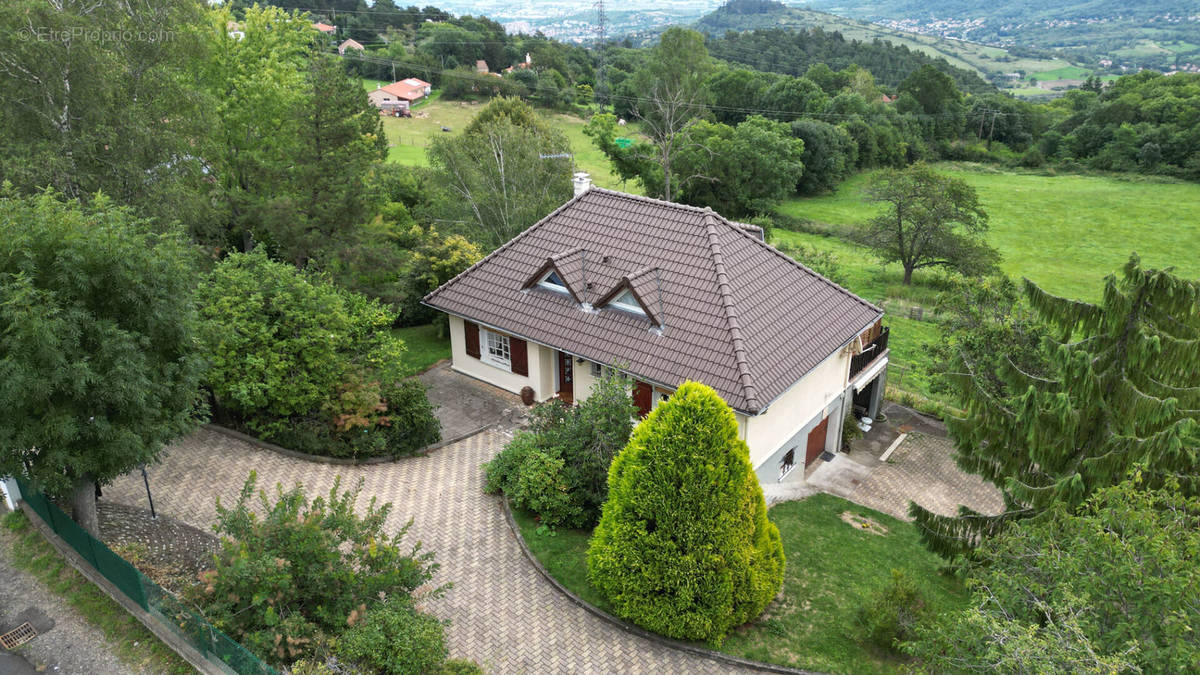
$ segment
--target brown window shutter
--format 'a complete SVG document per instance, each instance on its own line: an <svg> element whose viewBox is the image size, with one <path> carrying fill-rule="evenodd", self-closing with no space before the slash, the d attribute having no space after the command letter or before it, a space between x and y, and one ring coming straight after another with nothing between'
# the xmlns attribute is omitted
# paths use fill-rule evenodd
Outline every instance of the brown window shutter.
<svg viewBox="0 0 1200 675"><path fill-rule="evenodd" d="M464 321L466 348L467 355L478 359L481 355L480 348L480 340L479 325L469 321Z"/></svg>
<svg viewBox="0 0 1200 675"><path fill-rule="evenodd" d="M635 406L638 409L639 417L645 417L652 411L652 404L653 388L649 384L635 380L632 395Z"/></svg>
<svg viewBox="0 0 1200 675"><path fill-rule="evenodd" d="M526 376L528 375L528 368L527 345L526 341L513 337L509 337L510 351L511 373Z"/></svg>

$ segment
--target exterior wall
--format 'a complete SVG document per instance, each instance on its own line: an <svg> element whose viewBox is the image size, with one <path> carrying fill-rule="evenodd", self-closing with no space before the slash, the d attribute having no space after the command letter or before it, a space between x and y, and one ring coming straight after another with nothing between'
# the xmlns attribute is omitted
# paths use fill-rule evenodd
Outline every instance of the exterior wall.
<svg viewBox="0 0 1200 675"><path fill-rule="evenodd" d="M516 394L525 386L533 387L537 400L543 400L553 395L553 387L548 385L553 375L552 362L552 351L532 342L527 342L529 376L517 375L479 359L467 355L463 318L449 316L450 335L452 350L452 369Z"/></svg>
<svg viewBox="0 0 1200 675"><path fill-rule="evenodd" d="M765 413L749 418L739 419L739 423L744 423L746 441L750 448L750 457L752 465L758 468L775 455L777 450L798 433L819 423L822 417L821 413L828 410L832 403L839 403L847 385L850 356L840 351L820 364L773 402ZM830 427L840 429L842 419L830 420Z"/></svg>

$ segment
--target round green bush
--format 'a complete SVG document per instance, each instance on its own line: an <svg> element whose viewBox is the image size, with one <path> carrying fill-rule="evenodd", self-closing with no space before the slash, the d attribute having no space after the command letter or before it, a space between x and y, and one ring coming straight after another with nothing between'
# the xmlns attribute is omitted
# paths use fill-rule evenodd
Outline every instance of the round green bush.
<svg viewBox="0 0 1200 675"><path fill-rule="evenodd" d="M914 638L916 626L929 614L928 605L922 592L913 578L900 570L892 569L889 583L868 597L858 610L855 620L864 641L889 651L896 651L898 643Z"/></svg>
<svg viewBox="0 0 1200 675"><path fill-rule="evenodd" d="M762 490L750 464L747 445L738 438L735 415L714 390L702 384L687 382L637 426L628 445L613 462L609 476L609 496L588 550L588 579L611 603L617 615L664 636L720 643L729 630L758 616L781 588L785 558L777 526L768 521Z"/></svg>
<svg viewBox="0 0 1200 675"><path fill-rule="evenodd" d="M339 638L336 649L337 657L367 671L388 675L423 675L440 671L448 654L442 622L436 618L418 611L406 603L393 600L372 607L366 614L365 619L351 627Z"/></svg>

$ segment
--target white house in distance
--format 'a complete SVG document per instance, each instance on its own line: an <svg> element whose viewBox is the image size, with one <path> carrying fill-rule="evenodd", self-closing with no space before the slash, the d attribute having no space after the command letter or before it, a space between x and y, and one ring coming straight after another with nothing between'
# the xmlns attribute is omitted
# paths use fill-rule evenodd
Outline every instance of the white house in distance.
<svg viewBox="0 0 1200 675"><path fill-rule="evenodd" d="M378 88L368 93L369 100L376 107L384 111L407 110L413 103L432 93L432 84L416 78L408 78Z"/></svg>
<svg viewBox="0 0 1200 675"><path fill-rule="evenodd" d="M760 481L772 482L840 447L843 417L853 411L874 417L880 403L888 359L888 331L881 326L883 311L765 244L761 228L729 221L713 211L591 187L585 173L576 175L576 197L426 297L425 304L449 314L454 370L517 394L527 386L538 401L556 396L570 403L584 398L605 367L615 367L633 379L632 395L643 416L688 379L711 385L733 409Z"/></svg>

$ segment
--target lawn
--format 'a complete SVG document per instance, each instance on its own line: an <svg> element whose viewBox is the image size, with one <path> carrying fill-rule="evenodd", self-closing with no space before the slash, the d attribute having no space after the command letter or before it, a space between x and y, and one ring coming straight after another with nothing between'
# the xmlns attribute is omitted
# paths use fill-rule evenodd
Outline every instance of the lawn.
<svg viewBox="0 0 1200 675"><path fill-rule="evenodd" d="M384 117L384 127L389 143L388 161L417 166L428 166L426 150L433 138L452 135L462 130L486 103L476 102L445 101L439 99L440 92L436 92L429 100L414 107L412 118ZM562 131L568 139L577 170L587 171L597 186L632 192L640 192L640 187L632 183L622 184L612 172L610 162L583 132L588 120L572 115L539 111L552 126ZM450 132L441 131L443 127L448 128Z"/></svg>
<svg viewBox="0 0 1200 675"><path fill-rule="evenodd" d="M830 495L819 494L802 501L775 505L768 513L780 530L787 559L782 599L771 605L762 618L733 632L719 649L726 653L755 660L833 673L882 673L903 672L906 662L863 645L857 639L853 620L859 607L890 579L890 569L902 569L922 585L933 608L941 610L962 607L967 600L964 589L954 577L941 573L942 560L923 548L912 525ZM515 513L520 531L533 553L554 577L583 599L605 610L606 606L586 581L587 532L557 530L553 536L537 532L537 524L528 515ZM847 524L841 517L844 511L869 518L886 528L886 534L875 534Z"/></svg>
<svg viewBox="0 0 1200 675"><path fill-rule="evenodd" d="M130 666L130 670L160 673L194 673L193 669L123 608L72 568L32 525L23 512L13 512L4 517L3 526L8 532L6 538L11 544L10 555L15 566L31 574L81 614L97 629L102 632L119 657Z"/></svg>
<svg viewBox="0 0 1200 675"><path fill-rule="evenodd" d="M403 340L407 348L404 357L405 369L408 374L418 374L428 369L440 360L451 358L451 346L448 338L440 337L438 333L438 326L432 324L394 329L393 335Z"/></svg>

